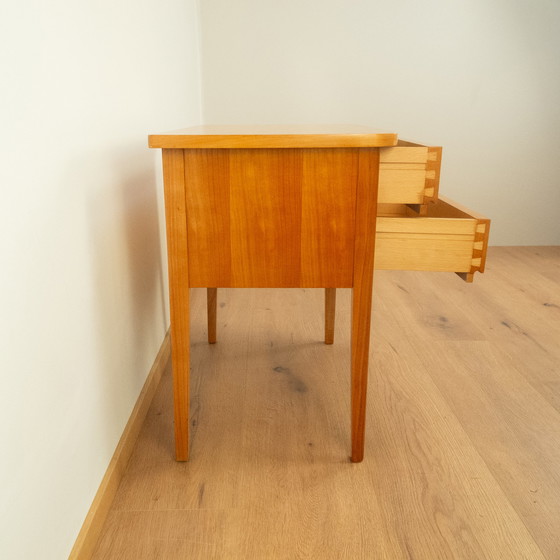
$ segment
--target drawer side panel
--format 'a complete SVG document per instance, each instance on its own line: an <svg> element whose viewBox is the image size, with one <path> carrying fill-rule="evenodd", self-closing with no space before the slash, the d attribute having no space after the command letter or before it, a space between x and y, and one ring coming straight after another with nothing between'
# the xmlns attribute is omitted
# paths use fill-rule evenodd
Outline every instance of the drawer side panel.
<svg viewBox="0 0 560 560"><path fill-rule="evenodd" d="M470 272L472 263L472 239L462 236L448 237L434 236L429 238L402 236L390 234L377 233L375 264L376 269L389 270L445 271L458 272Z"/></svg>

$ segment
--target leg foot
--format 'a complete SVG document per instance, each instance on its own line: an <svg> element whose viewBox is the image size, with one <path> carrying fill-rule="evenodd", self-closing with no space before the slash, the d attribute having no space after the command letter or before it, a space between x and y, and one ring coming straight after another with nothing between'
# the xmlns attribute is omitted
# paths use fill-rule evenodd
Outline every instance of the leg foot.
<svg viewBox="0 0 560 560"><path fill-rule="evenodd" d="M216 343L217 337L217 288L207 288L207 304L208 326L208 342L212 344Z"/></svg>
<svg viewBox="0 0 560 560"><path fill-rule="evenodd" d="M325 288L325 344L333 344L334 342L335 314L336 302L336 288Z"/></svg>

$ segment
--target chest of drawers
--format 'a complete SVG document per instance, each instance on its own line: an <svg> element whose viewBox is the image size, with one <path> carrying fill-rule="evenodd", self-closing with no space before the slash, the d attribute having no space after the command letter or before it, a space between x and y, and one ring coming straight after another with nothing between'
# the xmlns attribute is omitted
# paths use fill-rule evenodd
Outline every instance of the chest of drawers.
<svg viewBox="0 0 560 560"><path fill-rule="evenodd" d="M352 462L363 460L373 272L376 268L451 271L471 282L475 271L483 272L490 221L439 197L439 173L442 149L397 140L397 134L377 132L366 127L344 126L263 127L203 126L150 136L150 147L162 149L168 250L176 456L177 460L189 459L189 287L208 288L209 343L216 342L216 290L221 287L297 287L326 288L325 343L332 343L336 288L352 288L351 351L351 416Z"/></svg>

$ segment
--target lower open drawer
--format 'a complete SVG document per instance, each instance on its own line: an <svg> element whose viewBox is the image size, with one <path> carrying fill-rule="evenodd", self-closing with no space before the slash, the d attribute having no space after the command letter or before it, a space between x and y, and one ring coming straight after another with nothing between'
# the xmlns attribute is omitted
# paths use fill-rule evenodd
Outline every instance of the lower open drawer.
<svg viewBox="0 0 560 560"><path fill-rule="evenodd" d="M484 272L490 220L458 205L441 196L436 203L428 205L427 215L420 216L409 206L402 204L379 204L376 231L375 268L389 270L448 271L457 272L465 281L472 281L475 271Z"/></svg>

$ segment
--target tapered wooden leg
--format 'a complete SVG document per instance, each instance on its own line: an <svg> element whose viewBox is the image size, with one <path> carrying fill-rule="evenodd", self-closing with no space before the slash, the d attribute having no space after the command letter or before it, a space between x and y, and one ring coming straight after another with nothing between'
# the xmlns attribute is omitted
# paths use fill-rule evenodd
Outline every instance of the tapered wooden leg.
<svg viewBox="0 0 560 560"><path fill-rule="evenodd" d="M174 400L174 422L176 461L187 461L189 454L189 384L190 362L190 338L188 329L182 331L172 325L171 330L172 356L173 388ZM186 312L188 318L188 289L187 292L187 301L183 301L181 306Z"/></svg>
<svg viewBox="0 0 560 560"><path fill-rule="evenodd" d="M208 342L212 344L216 343L217 337L217 288L207 288L207 305L208 327Z"/></svg>
<svg viewBox="0 0 560 560"><path fill-rule="evenodd" d="M369 295L360 289L354 287L352 299L351 368L351 392L352 426L352 450L351 461L356 462L362 462L364 454L365 428L366 400L367 393L371 310L371 290Z"/></svg>
<svg viewBox="0 0 560 560"><path fill-rule="evenodd" d="M183 150L177 149L163 149L163 164L167 234L170 301L171 335L174 411L175 448L177 461L187 461L189 453L189 374L190 368L189 295L188 258L184 177L185 178Z"/></svg>
<svg viewBox="0 0 560 560"><path fill-rule="evenodd" d="M366 403L372 296L376 217L379 154L379 150L361 150L359 158L359 166L357 195L356 234L354 260L354 284L352 292L351 347L351 397L352 431L352 448L351 461L362 462L364 453Z"/></svg>
<svg viewBox="0 0 560 560"><path fill-rule="evenodd" d="M336 288L325 288L325 344L333 344L334 342L335 314L336 302Z"/></svg>

